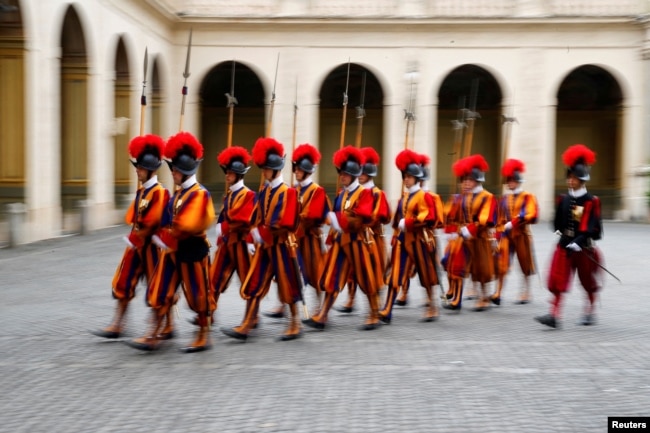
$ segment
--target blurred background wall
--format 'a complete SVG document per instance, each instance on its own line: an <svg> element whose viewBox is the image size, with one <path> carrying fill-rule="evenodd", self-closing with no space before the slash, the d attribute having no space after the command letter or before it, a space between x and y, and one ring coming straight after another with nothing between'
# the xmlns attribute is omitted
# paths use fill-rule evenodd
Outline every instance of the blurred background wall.
<svg viewBox="0 0 650 433"><path fill-rule="evenodd" d="M230 114L225 93L230 93L234 76L233 143L251 149L255 139L268 133L284 143L289 159L293 144L309 142L320 148L324 158L315 176L333 195L337 177L330 158L340 145L345 93L347 102L344 143L375 147L383 158L377 182L395 203L400 194L401 180L393 159L406 145L432 157L431 189L445 197L456 189L450 168L455 159L467 152L484 154L490 165L486 185L492 192L501 193L500 167L506 156L520 158L527 164L525 188L539 195L542 220L552 217L554 197L566 189L561 154L570 144L583 143L598 152L588 189L601 197L606 218L646 220L648 179L637 175L648 162L650 96L648 89L649 3L645 0L452 0L239 0L235 2L223 0L0 0L0 204L16 203L25 226L24 242L119 224L137 186L126 148L129 140L140 132L140 96L146 79L145 131L167 137L179 130L182 88L190 28L192 43L183 129L196 134L205 147L205 158L198 176L219 203L226 187L215 157L227 144ZM249 186L258 187L259 171L252 169L246 179ZM168 188L174 187L166 166L158 175ZM416 116L407 135L405 111ZM149 57L146 77L142 66L146 48ZM472 127L454 129L459 120ZM479 114L468 122L468 110Z"/></svg>

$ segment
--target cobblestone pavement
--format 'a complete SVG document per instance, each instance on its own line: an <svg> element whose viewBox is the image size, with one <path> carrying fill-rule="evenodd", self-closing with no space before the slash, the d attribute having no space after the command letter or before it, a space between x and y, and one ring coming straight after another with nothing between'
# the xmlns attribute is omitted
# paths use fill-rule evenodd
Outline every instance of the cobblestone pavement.
<svg viewBox="0 0 650 433"><path fill-rule="evenodd" d="M118 341L105 341L88 333L109 323L115 305L109 292L112 275L123 248L120 238L128 228L115 227L84 236L71 236L0 251L0 432L371 432L606 432L607 416L650 416L650 323L648 319L650 263L647 247L650 225L605 222L605 238L600 242L610 270L622 279L622 285L606 275L596 327L577 326L585 293L577 286L569 294L560 331L543 327L532 318L547 311L549 295L535 279L534 302L523 306L512 304L522 280L517 266L507 280L502 305L485 312L472 312L467 300L461 313L444 311L436 323L419 323L423 290L413 283L409 306L396 309L393 323L371 332L360 331L367 304L363 297L357 296L358 312L346 315L332 311L326 331L306 330L303 338L290 342L275 341L286 325L282 320L265 319L246 344L230 339L215 328L239 324L244 307L235 284L222 296L213 335L214 350L195 354L182 354L177 349L192 339L191 311L181 302L178 339L171 340L155 353L142 353ZM535 227L537 256L543 271L547 268L555 239L546 222ZM130 336L139 335L146 327L146 312L141 291L129 310ZM274 292L262 304L263 311L276 305Z"/></svg>

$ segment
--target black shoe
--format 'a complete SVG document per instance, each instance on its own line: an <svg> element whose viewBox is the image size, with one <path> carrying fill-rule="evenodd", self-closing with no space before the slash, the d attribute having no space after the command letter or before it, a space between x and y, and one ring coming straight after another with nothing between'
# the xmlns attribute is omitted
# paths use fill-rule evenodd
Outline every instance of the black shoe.
<svg viewBox="0 0 650 433"><path fill-rule="evenodd" d="M262 314L267 317L274 318L285 318L284 311L280 310L278 311L271 311L263 312Z"/></svg>
<svg viewBox="0 0 650 433"><path fill-rule="evenodd" d="M459 304L455 305L450 303L448 304L444 304L442 307L445 309L455 311L460 311L461 309L461 304Z"/></svg>
<svg viewBox="0 0 650 433"><path fill-rule="evenodd" d="M530 302L530 300L520 299L514 302L515 305L522 305L529 304Z"/></svg>
<svg viewBox="0 0 650 433"><path fill-rule="evenodd" d="M278 336L278 341L289 341L297 339L301 337L302 336L302 332L300 332L296 334L282 334L279 338Z"/></svg>
<svg viewBox="0 0 650 433"><path fill-rule="evenodd" d="M160 340L169 340L175 338L177 335L176 331L174 330L171 331L166 333L161 333L157 335L157 338Z"/></svg>
<svg viewBox="0 0 650 433"><path fill-rule="evenodd" d="M181 352L186 353L195 353L204 351L212 349L212 345L208 343L208 344L201 346L189 346L179 349Z"/></svg>
<svg viewBox="0 0 650 433"><path fill-rule="evenodd" d="M93 335L108 339L117 339L121 337L122 333L115 331L97 330L93 330L91 331L90 331Z"/></svg>
<svg viewBox="0 0 650 433"><path fill-rule="evenodd" d="M322 330L325 328L325 323L318 322L311 318L302 321L303 324L310 327L315 329Z"/></svg>
<svg viewBox="0 0 650 433"><path fill-rule="evenodd" d="M339 312L346 313L351 313L354 311L354 307L342 306L335 306L334 309Z"/></svg>
<svg viewBox="0 0 650 433"><path fill-rule="evenodd" d="M157 342L146 343L144 342L138 342L134 340L124 340L123 342L127 345L133 348L143 351L153 351L157 350L159 346Z"/></svg>
<svg viewBox="0 0 650 433"><path fill-rule="evenodd" d="M359 330L368 331L377 329L380 325L380 323L376 322L374 323L366 323L359 327Z"/></svg>
<svg viewBox="0 0 650 433"><path fill-rule="evenodd" d="M595 323L595 319L592 314L588 314L583 316L579 323L580 325L587 326L594 325Z"/></svg>
<svg viewBox="0 0 650 433"><path fill-rule="evenodd" d="M492 297L491 295L490 300L490 302L498 306L500 306L501 302L501 298L499 297Z"/></svg>
<svg viewBox="0 0 650 433"><path fill-rule="evenodd" d="M550 314L546 314L546 315L541 316L537 316L536 315L535 320L543 324L552 328L557 328L558 326L557 322L555 317Z"/></svg>
<svg viewBox="0 0 650 433"><path fill-rule="evenodd" d="M392 319L392 315L390 316L386 316L382 314L379 314L378 316L381 322L388 325L390 324Z"/></svg>
<svg viewBox="0 0 650 433"><path fill-rule="evenodd" d="M400 306L405 306L409 303L408 302L407 300L396 300L395 303L395 305Z"/></svg>
<svg viewBox="0 0 650 433"><path fill-rule="evenodd" d="M427 323L433 322L438 320L438 316L433 316L429 317L424 317L420 319L420 322Z"/></svg>
<svg viewBox="0 0 650 433"><path fill-rule="evenodd" d="M238 332L231 328L229 328L223 327L219 329L226 335L232 338L244 341L246 341L249 335Z"/></svg>

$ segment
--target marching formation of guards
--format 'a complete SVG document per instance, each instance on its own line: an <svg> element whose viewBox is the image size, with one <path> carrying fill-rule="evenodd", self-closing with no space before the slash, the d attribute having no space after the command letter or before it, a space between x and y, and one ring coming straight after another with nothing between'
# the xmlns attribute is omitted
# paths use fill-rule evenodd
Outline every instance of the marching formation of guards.
<svg viewBox="0 0 650 433"><path fill-rule="evenodd" d="M405 148L394 161L402 179L402 195L393 213L384 192L373 183L381 160L374 148L343 147L332 156L338 175L337 195L332 202L312 177L322 157L317 148L308 143L297 146L290 156L296 184L288 186L281 177L287 155L283 145L272 138L258 138L251 153L241 146L228 147L216 157L225 175L227 190L216 220L216 252L211 259L207 230L215 224L215 212L209 191L196 181L196 173L203 156L203 147L191 133L180 132L165 142L152 134L133 138L128 148L140 185L125 218L132 230L125 239L127 246L113 279L112 288L117 307L113 323L94 334L109 339L123 336L126 310L140 279L147 283L145 298L151 314L150 329L141 337L125 342L140 350L154 350L165 340L175 337L173 310L179 299L178 286L195 315L196 336L182 351L195 352L211 348L210 332L220 296L227 289L235 272L241 282L240 294L246 304L243 318L239 326L220 328L225 335L244 341L259 324L260 304L274 282L281 305L266 315L288 318L287 328L278 339L285 341L301 337L303 325L320 330L327 328L328 315L342 290L348 287L348 300L336 310L349 313L354 310L357 286L368 300L368 314L360 328L367 331L392 322L395 304L406 305L411 278L416 276L426 294L422 322L438 320L440 308L461 311L466 280L478 290L473 310L482 311L501 303L504 281L516 254L525 282L515 302L523 305L531 301L531 277L538 272L530 226L538 221L538 205L535 196L523 189L525 166L521 160L507 159L500 170L506 187L500 198L483 188L489 167L483 156L476 154L460 159L452 167L460 188L445 202L427 188L430 158ZM595 300L601 285L602 255L593 242L601 238L600 200L586 191L590 167L595 161L595 153L582 144L569 147L562 158L567 168L568 194L558 199L553 227L560 238L552 260L547 286L553 297L550 313L534 319L548 327L559 327L561 304L576 271L588 297L582 325L595 324ZM176 187L171 197L158 181L156 172L166 160ZM262 184L256 193L243 182L252 160L262 171ZM315 290L317 305L305 307L305 284ZM392 240L386 242L385 225L392 227ZM447 290L443 290L442 271L446 273ZM443 295L436 296L437 286Z"/></svg>

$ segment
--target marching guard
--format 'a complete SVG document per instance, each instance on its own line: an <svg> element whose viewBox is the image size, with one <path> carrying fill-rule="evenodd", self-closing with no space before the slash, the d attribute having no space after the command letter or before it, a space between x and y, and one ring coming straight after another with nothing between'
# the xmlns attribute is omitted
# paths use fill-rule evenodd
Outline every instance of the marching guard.
<svg viewBox="0 0 650 433"><path fill-rule="evenodd" d="M165 158L172 172L174 184L178 187L167 206L160 229L151 239L161 248L162 253L147 291L147 301L152 310L153 317L151 330L142 337L126 342L132 347L147 351L156 349L164 336L160 332L163 321L176 301L177 286L182 285L184 295L189 306L198 316L197 320L199 327L194 340L181 350L188 353L210 349L209 324L211 303L209 297L209 244L205 230L214 222L215 213L210 193L196 179L196 173L203 157L203 145L189 132L180 132L168 139L165 149Z"/></svg>
<svg viewBox="0 0 650 433"><path fill-rule="evenodd" d="M374 205L373 206L372 223L365 229L373 240L372 247L372 253L375 257L374 262L380 265L375 267L376 279L380 284L380 289L387 269L387 259L388 259L384 237L384 225L391 221L391 213L389 204L384 191L375 185L374 180L378 173L378 166L380 159L379 155L376 150L370 147L364 147L360 149L365 159L362 169L362 173L359 177L359 184L364 188L369 189L372 193ZM348 281L348 299L344 305L340 307L333 307L338 311L345 313L350 313L354 310L354 306L356 291L356 284L352 281Z"/></svg>
<svg viewBox="0 0 650 433"><path fill-rule="evenodd" d="M473 282L481 286L481 291L475 305L474 311L482 311L488 308L490 303L486 285L495 278L493 253L496 247L495 228L497 216L497 204L493 195L484 189L482 184L485 180L485 174L489 167L483 156L476 154L459 160L452 167L455 175L461 180L462 193L452 196L451 202L447 207L445 231L449 239L443 261L448 276L451 298L444 308L452 310L461 310L464 278L470 273Z"/></svg>
<svg viewBox="0 0 650 433"><path fill-rule="evenodd" d="M332 231L331 247L327 254L324 270L320 281L321 289L326 292L321 310L303 323L315 329L325 329L328 314L340 292L349 280L354 281L367 296L369 303L369 314L361 330L373 330L379 326L377 291L381 283L377 281L375 272L368 271L379 265L370 245L375 241L366 229L372 221L374 202L372 191L359 185L358 177L362 174L365 161L362 151L354 146L347 146L335 152L333 159L334 164L339 174L339 178L342 189L336 198L333 210L328 216Z"/></svg>
<svg viewBox="0 0 650 433"><path fill-rule="evenodd" d="M433 192L428 188L427 181L430 180L430 168L429 170L430 158L424 154L419 154L419 165L421 166L423 174L419 181L420 188L427 193L432 201L432 208L435 214L435 223L430 226L424 226L425 237L432 260L435 264L436 274L438 278L438 286L440 283L438 248L435 231L436 230L444 227L444 210L442 201L439 195ZM407 278L404 285L400 289L394 304L400 306L404 306L408 304L408 296L410 285L410 278ZM413 263L410 263L411 270L408 272L411 278L416 275L416 269ZM425 302L425 308L429 307L428 302Z"/></svg>
<svg viewBox="0 0 650 433"><path fill-rule="evenodd" d="M388 292L384 307L379 314L381 320L385 323L390 323L392 319L392 309L400 287L408 287L412 272L414 268L426 293L427 299L427 305L422 321L430 322L436 320L439 314L437 305L432 289L439 284L438 278L431 252L435 251L428 229L435 227L436 221L436 208L432 196L423 190L420 185L420 180L426 176L421 161L421 155L409 149L405 149L396 156L396 165L402 174L403 184L406 191L398 203L397 209L393 218L393 226L394 232L391 255L391 269L388 281Z"/></svg>
<svg viewBox="0 0 650 433"><path fill-rule="evenodd" d="M112 281L112 293L117 302L116 312L112 323L104 329L92 332L97 336L113 339L121 337L123 333L126 312L130 302L134 297L137 284L141 279L150 283L159 255L158 248L152 242L152 237L160 226L165 208L169 199L169 192L158 182L157 171L161 165L164 148L163 138L150 134L135 137L129 142L128 151L140 184L132 204L127 210L125 220L131 227L131 232L124 239L127 245ZM164 332L166 336L172 335L173 329L172 315L168 314Z"/></svg>
<svg viewBox="0 0 650 433"><path fill-rule="evenodd" d="M568 189L568 193L558 198L554 220L554 230L560 237L553 255L548 280L548 289L553 295L549 314L535 317L537 321L552 328L558 328L561 315L561 308L564 295L569 289L576 271L581 284L587 295L587 300L580 324L587 326L595 323L595 303L597 299L597 293L601 288L602 253L594 243L602 237L601 203L598 197L587 192L586 182L590 180L590 166L596 162L596 154L584 144L577 144L569 147L561 156L567 169L566 173Z"/></svg>
<svg viewBox="0 0 650 433"><path fill-rule="evenodd" d="M244 183L244 177L250 168L249 164L251 157L245 148L238 146L233 146L227 148L218 155L218 162L225 175L225 181L228 188L216 225L217 247L210 272L212 299L211 311L216 311L220 294L228 288L235 270L240 281L244 281L250 269L251 256L254 251L254 246L249 240L250 229L256 202L256 193L247 187Z"/></svg>
<svg viewBox="0 0 650 433"><path fill-rule="evenodd" d="M325 221L327 216L331 209L331 203L323 187L314 182L312 176L321 160L321 155L317 148L310 144L306 143L297 146L292 154L292 169L296 182L295 187L298 193L298 199L300 203L300 220L296 235L298 246L298 255L299 263L305 282L315 289L318 302L317 308L320 308L321 291L318 283L323 270L326 247L321 228ZM263 314L268 317L275 318L284 318L284 304L280 303L277 307Z"/></svg>
<svg viewBox="0 0 650 433"><path fill-rule="evenodd" d="M533 247L533 240L530 225L537 223L538 213L538 204L535 195L522 189L524 180L525 164L519 159L507 159L502 168L502 174L505 179L507 189L499 201L497 233L499 247L495 257L495 269L497 280L496 292L490 296L490 301L496 305L500 305L505 276L511 267L513 257L516 253L524 278L524 288L520 290L516 304L526 304L530 302L530 277L538 271L536 268Z"/></svg>
<svg viewBox="0 0 650 433"><path fill-rule="evenodd" d="M269 291L273 278L277 283L279 298L282 303L289 305L291 315L288 327L279 339L283 341L293 340L301 336L301 326L296 302L302 301L302 283L297 256L295 234L299 219L299 203L296 190L283 182L281 171L285 163L284 146L273 138L259 138L252 149L252 157L255 164L262 169L265 185L259 192L255 211L254 228L250 231L256 247L248 274L241 285L240 294L247 301L243 322L234 328L221 328L222 332L233 339L246 340L249 333L258 323L259 304Z"/></svg>

